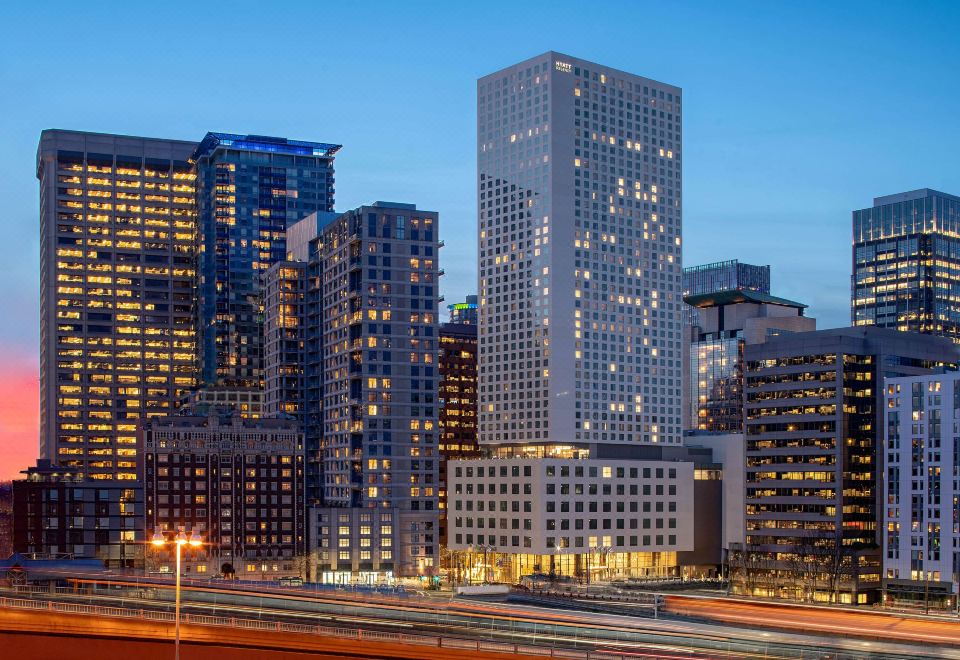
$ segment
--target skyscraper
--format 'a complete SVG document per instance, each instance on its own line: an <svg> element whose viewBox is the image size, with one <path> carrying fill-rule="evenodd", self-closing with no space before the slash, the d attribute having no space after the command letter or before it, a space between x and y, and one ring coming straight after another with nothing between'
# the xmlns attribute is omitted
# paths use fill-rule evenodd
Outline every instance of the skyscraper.
<svg viewBox="0 0 960 660"><path fill-rule="evenodd" d="M551 51L478 80L479 295L480 437L482 443L528 445L583 443L680 443L681 144L681 91L676 87Z"/></svg>
<svg viewBox="0 0 960 660"><path fill-rule="evenodd" d="M439 548L438 498L439 471L437 386L439 269L438 213L419 210L413 204L378 202L343 214L321 229L315 252L321 265L323 354L323 508L317 513L317 522L330 530L315 537L329 548L328 561L322 564L333 572L410 575L434 572ZM346 539L340 531L344 526L352 529Z"/></svg>
<svg viewBox="0 0 960 660"><path fill-rule="evenodd" d="M761 266L743 263L735 259L682 268L682 292L684 297L733 291L751 291L762 294L770 294L770 266ZM698 325L700 321L699 312L696 307L686 304L683 309L684 354L687 348L687 338L690 334L692 326ZM687 418L687 407L685 398L684 417ZM688 361L685 353L684 364Z"/></svg>
<svg viewBox="0 0 960 660"><path fill-rule="evenodd" d="M204 384L237 387L263 387L263 357L261 277L269 267L286 256L285 233L288 226L315 211L332 211L334 204L334 156L341 145L291 140L264 136L208 133L191 156L197 171L197 209L201 243L198 329L201 341L201 376Z"/></svg>
<svg viewBox="0 0 960 660"><path fill-rule="evenodd" d="M175 402L195 384L197 347L194 325L194 285L196 250L195 178L188 160L197 143L192 142L47 129L41 135L37 157L37 174L40 184L41 285L41 456L89 479L134 480L137 474L136 426L144 418L169 414Z"/></svg>
<svg viewBox="0 0 960 660"><path fill-rule="evenodd" d="M960 197L928 189L907 192L875 198L873 207L853 211L853 250L851 321L854 326L868 325L945 336L960 343Z"/></svg>
<svg viewBox="0 0 960 660"><path fill-rule="evenodd" d="M448 548L466 556L466 579L513 579L537 571L579 576L664 574L677 569L677 552L693 550L692 498L695 462L683 453L681 426L681 95L680 88L550 51L478 80L479 350L479 438L493 457L449 462Z"/></svg>
<svg viewBox="0 0 960 660"><path fill-rule="evenodd" d="M270 350L266 372L282 375L271 379L271 406L282 400L299 402L299 416L305 427L307 499L309 504L309 541L317 579L327 582L360 580L375 582L396 576L433 574L439 555L439 469L438 332L439 266L438 215L410 204L378 202L338 215L310 214L290 229L295 242L290 256L306 260L279 262L267 274L268 329L281 335L293 327L303 327L302 341L292 337L287 350ZM297 289L303 292L303 306L289 308L290 320L284 325L280 311ZM284 380L280 368L301 365L302 378Z"/></svg>

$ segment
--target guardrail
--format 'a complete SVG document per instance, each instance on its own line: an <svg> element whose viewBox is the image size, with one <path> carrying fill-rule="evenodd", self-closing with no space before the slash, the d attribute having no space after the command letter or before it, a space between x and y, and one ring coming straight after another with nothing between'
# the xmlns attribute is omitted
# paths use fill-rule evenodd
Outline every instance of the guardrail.
<svg viewBox="0 0 960 660"><path fill-rule="evenodd" d="M601 598L582 598L568 594L551 592L515 592L507 596L506 602L562 609L607 614L627 615L637 617L659 618L659 613L663 605L663 601L652 601L648 603L644 603L622 599L616 600Z"/></svg>
<svg viewBox="0 0 960 660"><path fill-rule="evenodd" d="M538 596L563 599L572 599L588 601L619 603L624 603L662 607L665 603L665 596L648 592L638 592L634 594L624 594L598 593L586 591L570 590L529 589L527 590L513 590L511 594Z"/></svg>
<svg viewBox="0 0 960 660"><path fill-rule="evenodd" d="M183 613L181 617L181 624L223 627L251 630L305 634L358 641L384 642L481 652L528 655L575 660L629 660L617 653L587 651L450 637L415 635L313 625ZM174 623L174 614L170 612L145 609L132 609L37 599L0 597L0 608L8 608L69 614L79 614L115 618L134 619Z"/></svg>
<svg viewBox="0 0 960 660"><path fill-rule="evenodd" d="M337 638L353 641L390 642L400 644L471 651L581 660L624 660L637 657L633 652L650 643L645 656L651 660L678 657L653 650L665 644L677 651L679 641L671 634L652 632L649 640L622 638L619 632L613 637L573 637L570 642L600 646L594 649L562 648L538 644L538 632L549 635L547 623L540 632L534 623L532 635L491 625L489 632L507 630L513 632L520 641L514 642L371 630L201 614L181 613L181 622L201 626L304 634ZM870 650L828 649L806 643L783 641L776 643L731 639L713 639L708 635L701 638L702 643L689 648L688 653L710 657L763 657L792 658L800 660L864 660L877 656ZM21 587L22 592L34 592L34 598L0 596L0 608L16 608L70 614L82 614L119 619L135 619L174 623L173 612L146 608L100 605L62 601L50 598L50 590ZM617 644L623 641L635 642L629 652L603 647L608 644ZM895 657L914 658L912 653ZM671 639L660 639L664 634L668 634ZM74 593L68 588L63 595Z"/></svg>

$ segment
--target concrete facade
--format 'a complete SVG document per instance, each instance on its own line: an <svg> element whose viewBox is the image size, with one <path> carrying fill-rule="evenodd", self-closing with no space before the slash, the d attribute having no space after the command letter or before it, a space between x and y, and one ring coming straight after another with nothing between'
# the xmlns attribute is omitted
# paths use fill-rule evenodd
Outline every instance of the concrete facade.
<svg viewBox="0 0 960 660"><path fill-rule="evenodd" d="M703 480L713 481L720 479L719 492L712 498L696 496L695 501L698 505L702 502L709 503L709 509L695 513L695 535L700 534L704 524L708 524L711 519L719 519L719 553L712 556L714 563L722 563L731 548L745 541L745 439L743 434L732 434L701 432L692 432L684 434L684 444L688 447L701 447L710 451L711 460L715 467L704 466L695 473L698 483ZM719 474L701 474L711 469L719 470Z"/></svg>
<svg viewBox="0 0 960 660"><path fill-rule="evenodd" d="M480 441L487 444L602 443L680 443L680 399L662 395L680 388L681 116L680 88L550 51L478 80L478 175L480 339Z"/></svg>
<svg viewBox="0 0 960 660"><path fill-rule="evenodd" d="M622 574L666 574L676 571L676 552L693 549L692 522L693 462L665 462L640 450L681 446L680 406L681 366L681 89L670 85L550 51L478 80L479 441L489 458L449 462L448 544L454 555L453 573L475 579L479 561L483 562L482 579L490 579L489 554L510 569L495 578L518 580L524 575L546 571L591 580L595 566L618 567ZM660 502L638 499L660 490Z"/></svg>
<svg viewBox="0 0 960 660"><path fill-rule="evenodd" d="M449 478L449 548L455 551L484 551L503 554L511 566L510 578L517 582L522 575L547 571L587 579L587 555L602 553L594 568L614 569L607 576L629 577L672 574L676 567L676 552L694 548L693 507L694 464L690 461L630 460L579 460L512 458L451 461Z"/></svg>
<svg viewBox="0 0 960 660"><path fill-rule="evenodd" d="M886 465L883 546L885 592L892 599L955 607L960 577L960 451L960 374L955 373L887 379L885 383L885 434L883 450L886 457Z"/></svg>

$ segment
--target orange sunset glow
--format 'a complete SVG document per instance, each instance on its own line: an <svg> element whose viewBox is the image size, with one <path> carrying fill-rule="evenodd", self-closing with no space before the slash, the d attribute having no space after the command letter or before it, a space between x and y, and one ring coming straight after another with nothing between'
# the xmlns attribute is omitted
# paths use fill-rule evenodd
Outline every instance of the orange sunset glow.
<svg viewBox="0 0 960 660"><path fill-rule="evenodd" d="M0 419L0 472L0 481L8 480L19 476L20 471L33 464L37 457L39 424L38 359L32 356L12 355L8 353L0 358Z"/></svg>

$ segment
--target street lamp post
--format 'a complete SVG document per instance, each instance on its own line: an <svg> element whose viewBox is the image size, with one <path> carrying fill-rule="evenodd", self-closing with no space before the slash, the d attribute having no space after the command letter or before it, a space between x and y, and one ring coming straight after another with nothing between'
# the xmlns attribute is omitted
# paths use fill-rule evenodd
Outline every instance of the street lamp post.
<svg viewBox="0 0 960 660"><path fill-rule="evenodd" d="M176 564L175 595L175 660L180 660L180 614L181 592L181 552L183 546L188 545L195 548L200 546L203 542L195 529L188 538L182 527L175 537L168 541L158 526L152 538L152 545L159 548L171 543L175 546Z"/></svg>

